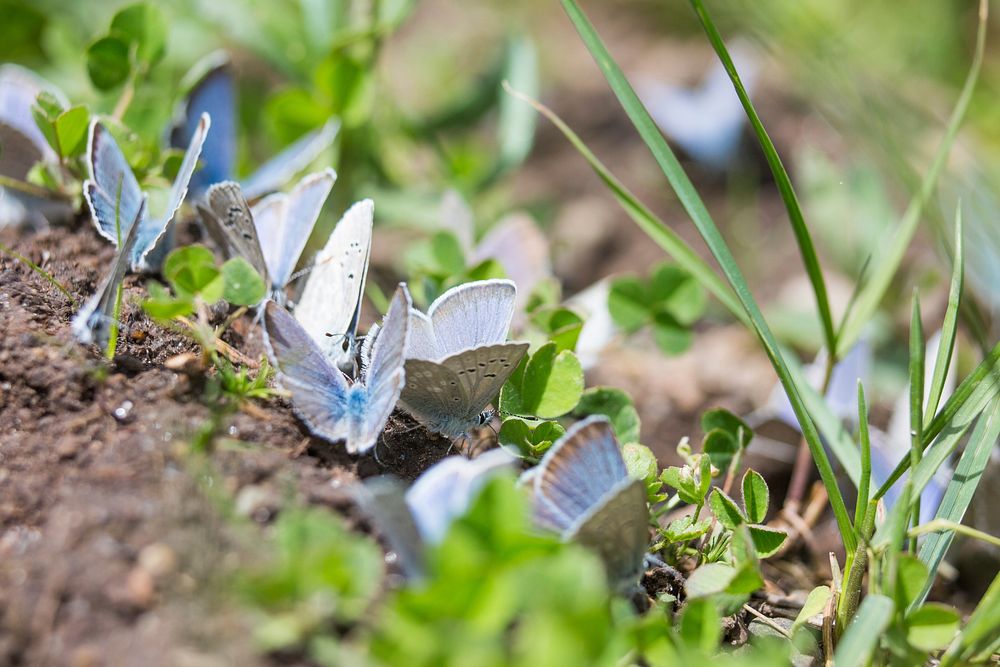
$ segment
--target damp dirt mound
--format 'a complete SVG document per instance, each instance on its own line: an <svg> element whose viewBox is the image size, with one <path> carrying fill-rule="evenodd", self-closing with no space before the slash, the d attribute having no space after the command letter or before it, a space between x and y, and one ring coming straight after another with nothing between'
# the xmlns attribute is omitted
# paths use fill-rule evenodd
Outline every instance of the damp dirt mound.
<svg viewBox="0 0 1000 667"><path fill-rule="evenodd" d="M224 519L226 501L251 523L267 523L286 502L309 502L351 513L350 485L360 477L389 472L410 480L446 454L451 443L428 434L399 413L391 420L380 447L380 460L350 458L338 447L309 436L282 398L245 404L215 422L199 378L167 370L165 360L198 349L189 339L146 318L141 308L143 277L127 277L122 317L123 333L114 360L105 360L97 349L76 343L69 328L76 304L22 261L0 252L0 665L57 664L158 664L219 664L255 660L237 619L212 613L214 582L226 562L253 562L253 541ZM56 229L34 234L3 230L0 243L42 267L81 304L96 288L115 251L84 224L78 230ZM259 356L250 317L227 334L227 342ZM189 444L208 427L216 434L211 458L194 455Z"/></svg>

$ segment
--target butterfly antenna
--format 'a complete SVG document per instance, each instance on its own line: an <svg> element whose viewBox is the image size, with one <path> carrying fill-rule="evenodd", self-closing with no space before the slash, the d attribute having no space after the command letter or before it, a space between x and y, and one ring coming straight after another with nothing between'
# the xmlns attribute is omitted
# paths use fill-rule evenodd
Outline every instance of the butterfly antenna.
<svg viewBox="0 0 1000 667"><path fill-rule="evenodd" d="M293 273L288 280L288 284L291 284L300 278L308 274L320 266L334 260L332 256L317 262L315 262L309 266Z"/></svg>

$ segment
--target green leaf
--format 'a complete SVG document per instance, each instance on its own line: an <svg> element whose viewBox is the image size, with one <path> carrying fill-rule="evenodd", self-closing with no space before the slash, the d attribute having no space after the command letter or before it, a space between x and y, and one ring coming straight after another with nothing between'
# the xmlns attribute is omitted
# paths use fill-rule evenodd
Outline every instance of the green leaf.
<svg viewBox="0 0 1000 667"><path fill-rule="evenodd" d="M690 348L694 339L693 333L679 322L674 316L667 312L662 311L654 314L653 319L653 337L658 346L663 353L672 356L681 354Z"/></svg>
<svg viewBox="0 0 1000 667"><path fill-rule="evenodd" d="M373 78L367 66L345 55L342 50L337 50L319 63L314 72L314 82L317 90L323 93L332 113L340 117L346 129L356 127L367 121L373 109L375 88Z"/></svg>
<svg viewBox="0 0 1000 667"><path fill-rule="evenodd" d="M679 635L685 646L700 651L707 656L715 653L722 635L722 623L715 605L708 600L700 599L692 599L686 603L680 614Z"/></svg>
<svg viewBox="0 0 1000 667"><path fill-rule="evenodd" d="M604 45L591 24L574 0L562 0L563 6L593 57L697 228L722 270L741 304L749 322L753 327L779 378L793 408L829 498L843 542L849 552L856 548L856 539L851 521L833 470L815 426L803 403L799 390L792 378L776 340L769 328L732 253L708 212L707 208L658 128Z"/></svg>
<svg viewBox="0 0 1000 667"><path fill-rule="evenodd" d="M645 286L640 279L632 276L626 276L612 281L608 295L608 309L611 316L617 326L627 333L634 333L649 321L650 317L648 302Z"/></svg>
<svg viewBox="0 0 1000 667"><path fill-rule="evenodd" d="M807 623L809 619L824 612L827 606L832 593L829 586L823 585L815 588L809 593L803 606L793 623L790 633L794 636L798 628L802 627Z"/></svg>
<svg viewBox="0 0 1000 667"><path fill-rule="evenodd" d="M735 442L739 443L743 447L748 446L753 437L753 431L743 420L731 412L722 408L715 408L706 411L702 414L701 421L702 430L707 433L715 429L720 429L730 434Z"/></svg>
<svg viewBox="0 0 1000 667"><path fill-rule="evenodd" d="M695 522L693 516L688 515L673 521L662 530L662 534L669 544L684 542L700 537L708 532L712 525L710 520L705 519L700 521Z"/></svg>
<svg viewBox="0 0 1000 667"><path fill-rule="evenodd" d="M60 153L59 142L54 125L54 117L50 116L39 104L32 105L32 116L36 125L42 133L50 147L59 155ZM5 148L0 145L0 149Z"/></svg>
<svg viewBox="0 0 1000 667"><path fill-rule="evenodd" d="M130 61L128 44L115 37L103 37L92 43L88 48L86 53L88 74L94 87L101 91L108 91L124 83L131 73L132 66Z"/></svg>
<svg viewBox="0 0 1000 667"><path fill-rule="evenodd" d="M691 0L692 5L707 35L727 73L739 98L762 149L786 208L799 248L799 252L812 286L824 334L825 348L829 350L837 350L837 340L823 274L816 251L789 176L744 87L738 73L721 37L701 0Z"/></svg>
<svg viewBox="0 0 1000 667"><path fill-rule="evenodd" d="M190 315L194 310L194 303L189 299L181 297L174 298L161 284L154 282L149 282L146 287L149 297L142 302L143 309L153 318L162 322L178 317Z"/></svg>
<svg viewBox="0 0 1000 667"><path fill-rule="evenodd" d="M778 552L787 538L787 533L781 530L767 527L762 525L750 525L748 528L754 546L760 558L767 558Z"/></svg>
<svg viewBox="0 0 1000 667"><path fill-rule="evenodd" d="M267 287L264 280L257 272L250 263L241 257L234 257L224 263L221 268L224 284L223 299L234 305L244 305L249 306L257 304L266 297Z"/></svg>
<svg viewBox="0 0 1000 667"><path fill-rule="evenodd" d="M702 315L707 305L707 297L704 290L689 272L673 264L666 263L660 265L654 272L650 281L650 295L654 303L667 310L680 325L688 327L695 323Z"/></svg>
<svg viewBox="0 0 1000 667"><path fill-rule="evenodd" d="M700 493L700 487L689 467L679 468L681 467L672 466L663 470L660 475L661 481L676 490L681 500L686 503L694 505L701 505L704 501L704 494Z"/></svg>
<svg viewBox="0 0 1000 667"><path fill-rule="evenodd" d="M982 413L957 465L934 518L960 523L983 477L984 472L990 460L990 455L1000 435L1000 397L990 407ZM928 566L930 574L925 581L921 593L915 604L922 602L927 596L938 568L954 537L952 531L930 534L919 549L919 559Z"/></svg>
<svg viewBox="0 0 1000 667"><path fill-rule="evenodd" d="M583 392L579 402L574 410L574 414L581 417L598 414L607 416L619 441L625 443L636 442L640 441L640 418L631 398L626 392L618 388L598 386L588 389Z"/></svg>
<svg viewBox="0 0 1000 667"><path fill-rule="evenodd" d="M721 429L714 429L705 434L702 444L702 451L710 458L713 465L720 470L726 470L737 453L739 449L736 439L728 432Z"/></svg>
<svg viewBox="0 0 1000 667"><path fill-rule="evenodd" d="M530 415L542 418L555 418L568 412L576 406L583 392L583 372L577 357L570 351L557 352L556 344L550 342L542 346L532 355L526 355L519 367L504 386L500 396L501 410L509 414Z"/></svg>
<svg viewBox="0 0 1000 667"><path fill-rule="evenodd" d="M769 502L769 489L763 477L756 471L748 469L743 477L742 484L743 502L748 522L756 524L763 523L767 513Z"/></svg>
<svg viewBox="0 0 1000 667"><path fill-rule="evenodd" d="M734 500L717 488L712 491L709 500L709 504L712 511L719 522L725 527L732 530L741 525L747 521L746 517Z"/></svg>
<svg viewBox="0 0 1000 667"><path fill-rule="evenodd" d="M876 594L870 594L862 602L852 621L837 645L834 657L834 665L866 665L870 663L893 616L894 605L890 598Z"/></svg>
<svg viewBox="0 0 1000 667"><path fill-rule="evenodd" d="M39 60L47 57L44 41L46 30L50 22L50 13L21 0L1 0L0 5L0 14L3 18L4 39L0 41L0 61L9 62ZM52 17L58 16L53 12Z"/></svg>
<svg viewBox="0 0 1000 667"><path fill-rule="evenodd" d="M498 440L501 445L515 447L525 456L539 458L559 438L565 434L565 429L556 421L544 421L533 423L519 417L509 417L502 422L498 436Z"/></svg>
<svg viewBox="0 0 1000 667"><path fill-rule="evenodd" d="M961 618L955 609L939 603L928 603L906 616L907 641L918 650L929 652L944 648L950 643L959 629Z"/></svg>
<svg viewBox="0 0 1000 667"><path fill-rule="evenodd" d="M167 21L160 9L152 4L140 3L122 9L114 17L111 24L110 34L127 44L135 46L137 59L150 65L159 61L164 56L167 36Z"/></svg>
<svg viewBox="0 0 1000 667"><path fill-rule="evenodd" d="M933 418L939 405L947 379L955 344L959 308L964 277L964 258L961 208L957 208L955 223L955 252L953 269L946 312L942 325L940 338L926 405L923 422L928 424Z"/></svg>
<svg viewBox="0 0 1000 667"><path fill-rule="evenodd" d="M633 442L622 445L622 452L626 467L630 475L635 478L648 482L656 479L659 470L657 459L651 450L647 447L638 443Z"/></svg>
<svg viewBox="0 0 1000 667"><path fill-rule="evenodd" d="M536 116L532 111L509 96L500 96L499 101L498 124L499 161L501 169L507 169L519 165L528 155L533 144L536 124ZM503 76L512 86L532 96L538 95L538 74L537 55L533 43L526 35L518 35L508 40L504 72Z"/></svg>
<svg viewBox="0 0 1000 667"><path fill-rule="evenodd" d="M995 646L1000 636L1000 580L1000 573L998 573L970 616L958 639L948 650L941 660L941 667L951 667L959 662L968 660L981 652L990 650L991 644Z"/></svg>
<svg viewBox="0 0 1000 667"><path fill-rule="evenodd" d="M58 153L64 158L74 158L83 153L86 146L89 123L89 113L86 107L81 105L70 108L59 115L55 122L55 133L58 139Z"/></svg>
<svg viewBox="0 0 1000 667"><path fill-rule="evenodd" d="M893 593L898 609L905 609L917 599L928 574L927 566L915 556L907 553L895 554L896 564L896 579Z"/></svg>
<svg viewBox="0 0 1000 667"><path fill-rule="evenodd" d="M452 232L443 231L435 234L431 240L432 255L438 269L443 275L448 276L461 273L466 268L464 251L456 236Z"/></svg>
<svg viewBox="0 0 1000 667"><path fill-rule="evenodd" d="M169 254L164 263L163 275L179 295L198 296L208 303L213 303L222 298L225 285L221 272L216 268L214 255L206 247L193 245L176 249Z"/></svg>
<svg viewBox="0 0 1000 667"><path fill-rule="evenodd" d="M566 350L574 350L583 327L584 321L582 317L571 309L564 307L545 307L531 310L531 321L545 331L550 341L555 342L559 351Z"/></svg>
<svg viewBox="0 0 1000 667"><path fill-rule="evenodd" d="M730 565L722 563L708 563L698 567L689 576L685 587L688 597L693 599L704 598L725 592L730 583L735 579L737 572L735 568Z"/></svg>

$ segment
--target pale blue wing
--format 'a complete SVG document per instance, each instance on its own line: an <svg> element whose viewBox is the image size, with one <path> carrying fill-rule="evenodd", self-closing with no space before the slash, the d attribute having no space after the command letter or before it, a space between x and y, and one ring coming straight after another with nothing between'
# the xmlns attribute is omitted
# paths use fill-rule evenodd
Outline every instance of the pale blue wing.
<svg viewBox="0 0 1000 667"><path fill-rule="evenodd" d="M189 143L180 167L171 188L166 210L161 217L146 216L140 222L140 229L132 259L133 270L141 269L158 268L146 262L147 257L166 230L186 197L190 181L198 165L198 160L209 132L211 121L207 114L202 114Z"/></svg>
<svg viewBox="0 0 1000 667"><path fill-rule="evenodd" d="M261 167L241 183L248 199L253 200L282 188L297 174L307 168L321 155L333 145L341 125L339 119L331 118L322 127L307 133Z"/></svg>
<svg viewBox="0 0 1000 667"><path fill-rule="evenodd" d="M117 292L129 265L129 260L139 234L138 220L144 215L145 201L143 199L135 218L129 226L129 232L118 251L108 272L95 293L85 302L72 321L71 329L78 340L85 344L96 343L102 350L107 347L110 337L110 329L113 321Z"/></svg>
<svg viewBox="0 0 1000 667"><path fill-rule="evenodd" d="M236 118L236 97L235 86L227 57L223 54L215 53L206 57L207 62L197 63L193 69L200 70L207 68L207 72L197 81L184 101L180 115L181 120L171 134L170 143L173 148L183 148L196 131L203 113L208 113L212 121L212 131L204 143L201 169L190 180L190 191L197 198L211 185L234 178L237 149Z"/></svg>
<svg viewBox="0 0 1000 667"><path fill-rule="evenodd" d="M399 284L371 349L371 361L365 363L366 369L365 381L368 394L368 411L365 420L376 436L380 432L399 399L405 378L404 363L409 327L411 299L405 284Z"/></svg>
<svg viewBox="0 0 1000 667"><path fill-rule="evenodd" d="M279 384L289 392L293 409L315 435L331 441L347 440L350 429L349 424L348 383L340 371L330 366L317 346L289 313L272 301L266 304L264 318L264 339L270 361L276 370Z"/></svg>
<svg viewBox="0 0 1000 667"><path fill-rule="evenodd" d="M323 249L317 254L303 290L295 305L294 316L330 358L344 371L354 367L355 343L370 255L374 207L372 200L364 200L352 206L344 215L332 233Z"/></svg>
<svg viewBox="0 0 1000 667"><path fill-rule="evenodd" d="M624 591L634 586L642 574L645 556L649 545L649 518L645 487L640 479L624 479L605 493L593 507L564 532L563 539L572 539L596 552L603 560L610 584L619 590Z"/></svg>
<svg viewBox="0 0 1000 667"><path fill-rule="evenodd" d="M534 479L534 499L536 521L542 526L561 533L571 528L583 517L607 494L629 477L621 452L607 418L596 416L579 422L569 429L546 453L539 465L539 472Z"/></svg>
<svg viewBox="0 0 1000 667"><path fill-rule="evenodd" d="M117 246L128 235L132 221L136 220L144 199L143 193L124 155L109 131L99 122L93 121L90 128L87 156L89 178L82 186L93 220L98 232ZM132 251L134 256L137 248L141 248L141 242L138 237ZM143 224L140 217L137 224Z"/></svg>
<svg viewBox="0 0 1000 667"><path fill-rule="evenodd" d="M466 513L482 486L495 475L512 467L517 458L500 448L489 451L472 460L459 456L453 456L445 458L421 474L406 493L406 503L423 540L432 544L441 542L453 521Z"/></svg>
<svg viewBox="0 0 1000 667"><path fill-rule="evenodd" d="M382 476L366 480L355 489L355 496L362 511L372 518L376 531L384 537L389 547L398 556L398 564L407 578L414 579L422 577L425 573L425 545L405 498L405 486L397 479L387 476Z"/></svg>
<svg viewBox="0 0 1000 667"><path fill-rule="evenodd" d="M483 280L463 284L448 290L432 303L427 315L431 322L437 359L476 347L500 343L506 340L517 294L516 286L509 280ZM419 349L415 348L408 356L413 356Z"/></svg>
<svg viewBox="0 0 1000 667"><path fill-rule="evenodd" d="M286 286L316 222L336 178L335 172L331 169L305 176L290 193L270 195L254 206L252 210L261 246L271 279L273 291L278 292Z"/></svg>

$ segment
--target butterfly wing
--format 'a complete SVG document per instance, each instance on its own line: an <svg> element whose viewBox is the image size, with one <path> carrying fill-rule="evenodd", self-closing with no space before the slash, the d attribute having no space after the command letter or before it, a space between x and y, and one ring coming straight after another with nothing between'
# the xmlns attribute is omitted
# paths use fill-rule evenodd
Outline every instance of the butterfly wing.
<svg viewBox="0 0 1000 667"><path fill-rule="evenodd" d="M405 409L426 427L451 437L462 435L478 424L480 414L496 396L504 383L516 368L528 347L528 343L507 343L466 350L438 362L422 359L407 359L406 364L406 385L401 396L401 402Z"/></svg>
<svg viewBox="0 0 1000 667"><path fill-rule="evenodd" d="M549 247L548 240L528 214L516 213L503 218L487 232L470 256L469 265L475 265L487 259L495 259L503 268L505 273L517 286L516 312L522 310L532 292L538 284L552 274L549 257Z"/></svg>
<svg viewBox="0 0 1000 667"><path fill-rule="evenodd" d="M546 453L539 465L539 472L534 479L534 503L536 524L562 534L568 530L590 511L595 502L629 476L618 444L608 421L602 417L591 417L572 426Z"/></svg>
<svg viewBox="0 0 1000 667"><path fill-rule="evenodd" d="M94 121L90 127L87 156L89 178L83 185L84 194L98 232L117 246L129 234L131 221L143 222L137 215L143 206L144 196L133 173L116 141L101 123ZM138 245L138 236L132 249L133 255Z"/></svg>
<svg viewBox="0 0 1000 667"><path fill-rule="evenodd" d="M407 503L403 484L395 478L384 476L366 480L355 492L361 509L373 519L376 529L385 539L390 549L397 554L399 565L408 579L416 579L425 575L425 547L416 522Z"/></svg>
<svg viewBox="0 0 1000 667"><path fill-rule="evenodd" d="M265 306L264 325L264 339L269 359L277 371L278 383L290 393L293 409L313 434L330 441L347 440L350 432L348 397L350 387L341 372L328 364L320 350L290 314L271 300Z"/></svg>
<svg viewBox="0 0 1000 667"><path fill-rule="evenodd" d="M142 200L135 218L129 228L129 232L118 250L108 273L95 293L85 303L74 317L70 328L78 340L84 344L96 343L102 349L106 349L110 338L110 329L113 321L118 289L123 279L129 264L129 259L139 234L138 221L144 213L146 201Z"/></svg>
<svg viewBox="0 0 1000 667"><path fill-rule="evenodd" d="M506 339L512 316L517 292L514 283L508 280L483 280L463 284L448 290L432 303L427 315L432 322L437 351L441 357L472 348L499 343Z"/></svg>
<svg viewBox="0 0 1000 667"><path fill-rule="evenodd" d="M190 180L190 190L196 196L200 196L211 185L232 179L235 173L235 161L237 152L235 87L228 59L224 53L216 52L208 56L194 66L193 71L206 71L192 87L178 114L180 121L171 132L170 143L172 147L181 148L196 131L202 114L208 113L212 120L212 132L204 141L202 167Z"/></svg>
<svg viewBox="0 0 1000 667"><path fill-rule="evenodd" d="M198 164L198 160L207 137L211 122L209 115L203 112L191 138L181 164L170 191L167 207L163 217L145 216L140 222L140 230L131 261L133 270L146 270L155 268L147 258L165 232L186 197L189 184Z"/></svg>
<svg viewBox="0 0 1000 667"><path fill-rule="evenodd" d="M204 204L199 203L198 207L209 234L221 249L225 258L240 257L246 259L263 278L267 282L267 270L253 218L248 204L242 193L238 183L231 181L214 184L207 190Z"/></svg>
<svg viewBox="0 0 1000 667"><path fill-rule="evenodd" d="M307 133L265 164L243 182L244 191L248 199L252 200L278 190L297 174L311 165L322 153L330 148L338 135L341 126L339 119L331 118L322 127Z"/></svg>
<svg viewBox="0 0 1000 667"><path fill-rule="evenodd" d="M296 264L336 178L335 172L331 169L304 177L291 193L271 195L260 202L252 209L261 245L274 291L281 291L288 282Z"/></svg>
<svg viewBox="0 0 1000 667"><path fill-rule="evenodd" d="M374 206L372 200L364 200L352 206L345 214L318 255L294 311L295 317L331 359L342 369L354 366L355 341L370 255Z"/></svg>
<svg viewBox="0 0 1000 667"><path fill-rule="evenodd" d="M399 399L405 380L404 360L409 330L410 295L404 284L399 284L374 342L370 347L370 360L366 360L365 384L369 398L365 422L368 428L370 445L366 447L359 447L359 451L365 451L373 445Z"/></svg>
<svg viewBox="0 0 1000 667"><path fill-rule="evenodd" d="M546 453L532 478L534 515L536 524L559 533L565 539L573 539L594 550L602 557L610 579L616 585L632 585L639 576L648 543L648 511L644 486L641 481L630 477L609 422L603 417L591 417L576 424Z"/></svg>
<svg viewBox="0 0 1000 667"><path fill-rule="evenodd" d="M639 479L624 479L604 495L595 506L564 534L563 538L574 540L598 553L604 563L611 584L620 589L626 589L634 585L642 574L645 555L649 544L648 510L644 485Z"/></svg>

